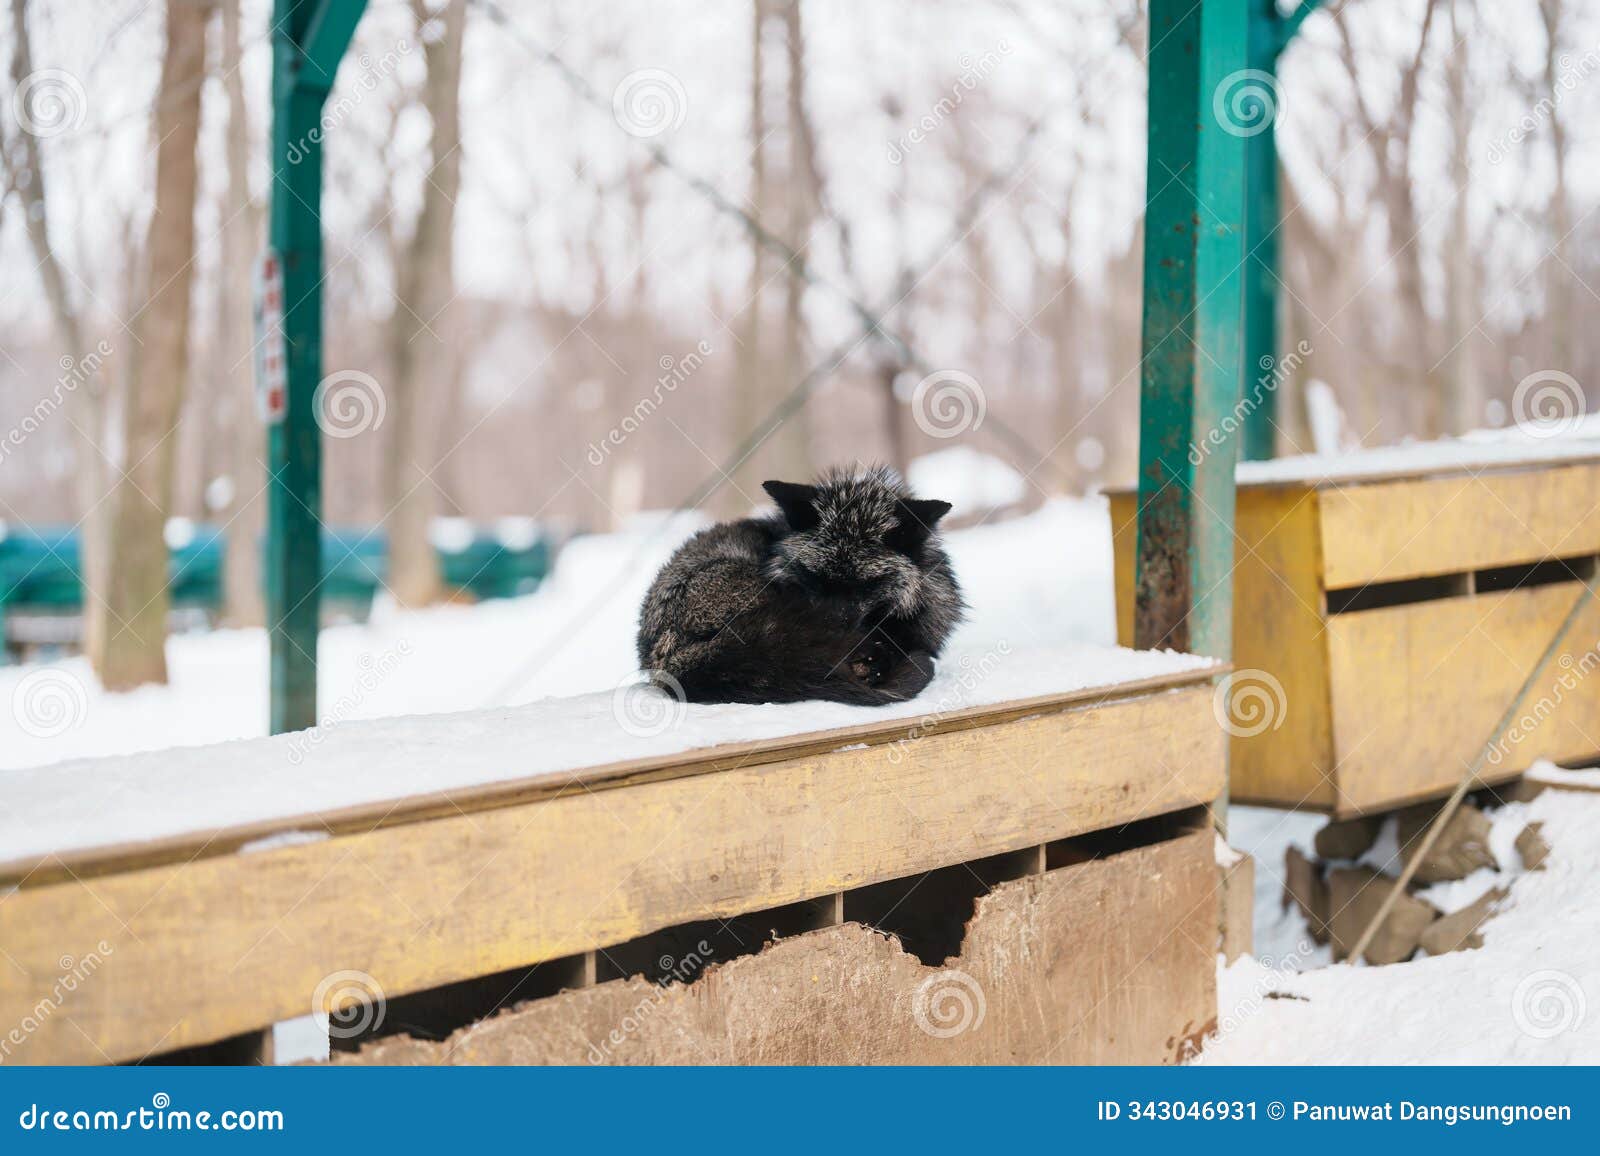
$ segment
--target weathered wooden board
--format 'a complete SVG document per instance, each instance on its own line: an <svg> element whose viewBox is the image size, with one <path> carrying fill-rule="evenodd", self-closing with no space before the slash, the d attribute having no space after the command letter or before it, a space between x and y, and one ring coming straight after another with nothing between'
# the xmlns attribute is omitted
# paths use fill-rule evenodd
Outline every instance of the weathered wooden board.
<svg viewBox="0 0 1600 1156"><path fill-rule="evenodd" d="M1332 805L1335 761L1329 714L1330 688L1318 528L1318 494L1312 490L1276 488L1240 492L1237 513L1234 687L1234 735L1230 748L1230 794L1241 802L1272 800L1312 808ZM1244 714L1244 705L1261 707L1263 715Z"/></svg>
<svg viewBox="0 0 1600 1156"><path fill-rule="evenodd" d="M1329 674L1325 633L1317 491L1298 487L1260 487L1240 490L1236 511L1235 600L1233 658L1235 686L1264 693L1258 702L1275 702L1264 726L1240 725L1230 747L1229 796L1239 802L1328 808L1334 804L1333 748L1329 710ZM1134 494L1116 491L1110 499L1114 539L1119 644L1133 645Z"/></svg>
<svg viewBox="0 0 1600 1156"><path fill-rule="evenodd" d="M1240 802L1325 810L1342 816L1387 809L1447 793L1486 741L1581 588L1574 581L1445 597L1329 615L1327 591L1429 575L1447 575L1584 555L1600 549L1600 463L1590 461L1472 474L1363 480L1332 485L1280 484L1241 487L1237 499L1233 684L1264 687L1264 702L1282 688L1270 726L1240 719L1230 746L1229 797ZM1486 766L1486 782L1511 778L1538 757L1571 760L1600 755L1600 681L1588 672L1600 662L1599 607L1573 632L1566 665L1553 667L1526 706L1536 722ZM1120 535L1116 540L1119 631L1131 632L1132 549ZM1112 494L1113 526L1131 522L1132 495Z"/></svg>
<svg viewBox="0 0 1600 1156"><path fill-rule="evenodd" d="M1002 884L978 901L959 956L929 968L881 933L854 923L802 935L715 967L694 984L659 987L642 979L619 981L523 1004L435 1043L393 1037L340 1061L365 1064L1128 1064L1172 1062L1215 1023L1215 957L1219 916L1212 832L1204 831Z"/></svg>
<svg viewBox="0 0 1600 1156"><path fill-rule="evenodd" d="M332 972L359 969L395 995L573 954L690 920L754 911L1111 826L1209 801L1222 787L1223 735L1212 716L1212 688L1204 681L1163 692L1050 708L983 725L883 733L861 748L827 750L759 765L572 793L344 834L314 843L244 854L212 855L16 890L0 900L0 1023L35 1022L11 1057L33 1063L120 1061L221 1038L310 1011L313 991ZM62 995L57 984L64 954L105 956L91 980ZM32 1014L41 1000L53 1000L49 1015Z"/></svg>
<svg viewBox="0 0 1600 1156"><path fill-rule="evenodd" d="M8 886L30 888L61 881L228 854L275 837L308 833L350 834L527 803L573 793L591 792L797 759L850 747L894 743L977 727L991 727L1011 720L1208 681L1225 668L1213 665L1110 684L989 703L964 703L958 694L928 701L925 714L876 717L851 725L590 764L564 772L505 778L421 794L403 794L350 806L279 815L261 820L199 829L168 837L86 847L51 846L50 853L0 861L0 895ZM988 673L982 663L972 668L970 678L981 679ZM616 732L625 749L627 732Z"/></svg>
<svg viewBox="0 0 1600 1156"><path fill-rule="evenodd" d="M1535 562L1547 558L1600 553L1600 464L1587 464L1331 487L1319 490L1325 586L1337 590L1377 582Z"/></svg>
<svg viewBox="0 0 1600 1156"><path fill-rule="evenodd" d="M1332 808L1340 816L1385 809L1450 790L1480 751L1582 589L1576 582L1560 584L1419 603L1334 616L1328 623L1335 747L1339 757L1338 790ZM1555 661L1536 684L1516 728L1485 766L1486 782L1512 778L1538 758L1567 759L1600 754L1600 660L1594 653L1600 633L1600 601L1595 601L1576 625L1567 661Z"/></svg>

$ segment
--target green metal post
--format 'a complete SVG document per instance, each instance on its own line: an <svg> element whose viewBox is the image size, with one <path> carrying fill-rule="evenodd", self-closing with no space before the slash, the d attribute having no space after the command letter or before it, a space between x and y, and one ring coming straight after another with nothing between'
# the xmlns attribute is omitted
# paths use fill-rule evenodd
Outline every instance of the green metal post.
<svg viewBox="0 0 1600 1156"><path fill-rule="evenodd" d="M1248 137L1230 117L1230 96L1247 68L1248 0L1150 0L1149 100L1135 636L1139 647L1167 647L1225 658L1231 655L1234 476L1238 445L1236 409L1241 395L1243 321L1243 239Z"/></svg>
<svg viewBox="0 0 1600 1156"><path fill-rule="evenodd" d="M1278 372L1279 234L1281 218L1276 130L1280 108L1277 70L1279 57L1308 15L1318 7L1321 0L1304 0L1287 16L1281 14L1275 0L1249 0L1249 64L1259 86L1250 110L1260 115L1249 121L1248 152L1248 191L1245 220L1245 381L1241 418L1243 434L1240 456L1251 461L1274 457L1278 392L1284 382Z"/></svg>
<svg viewBox="0 0 1600 1156"><path fill-rule="evenodd" d="M321 277L322 107L366 0L275 0L270 241L282 270L283 336L286 394L282 418L269 423L267 445L269 473L266 560L266 596L270 643L270 731L280 733L316 725L316 669L320 600L321 438L314 412L314 395L321 376Z"/></svg>
<svg viewBox="0 0 1600 1156"><path fill-rule="evenodd" d="M1262 87L1259 106L1260 120L1250 122L1254 133L1247 138L1248 188L1245 217L1245 278L1244 390L1241 417L1243 435L1239 456L1250 461L1273 458L1275 446L1278 380L1274 373L1278 351L1278 231L1280 220L1276 140L1277 98L1276 64L1283 33L1276 0L1250 0L1249 67L1257 73Z"/></svg>

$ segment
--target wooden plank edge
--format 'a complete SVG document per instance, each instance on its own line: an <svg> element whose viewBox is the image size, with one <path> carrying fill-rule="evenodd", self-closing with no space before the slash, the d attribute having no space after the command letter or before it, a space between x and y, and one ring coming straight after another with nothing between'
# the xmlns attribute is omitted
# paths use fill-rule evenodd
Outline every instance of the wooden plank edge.
<svg viewBox="0 0 1600 1156"><path fill-rule="evenodd" d="M450 816L524 805L557 798L575 790L594 791L718 772L823 754L851 745L875 747L918 738L995 725L1041 714L1073 713L1213 682L1233 668L1216 662L1209 666L1116 684L951 711L730 746L700 748L674 756L658 756L603 765L567 775L544 775L484 784L455 791L441 791L180 834L149 841L112 844L0 862L0 893L237 853L244 847L269 838L304 833L320 839L357 834Z"/></svg>

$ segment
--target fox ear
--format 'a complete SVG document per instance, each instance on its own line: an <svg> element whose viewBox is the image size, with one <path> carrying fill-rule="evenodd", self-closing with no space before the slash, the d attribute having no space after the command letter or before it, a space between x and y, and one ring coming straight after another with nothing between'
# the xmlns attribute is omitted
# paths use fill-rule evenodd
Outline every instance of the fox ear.
<svg viewBox="0 0 1600 1156"><path fill-rule="evenodd" d="M886 538L886 543L892 548L907 552L915 551L930 537L938 522L951 508L950 503L936 500L903 499L897 503L897 525Z"/></svg>
<svg viewBox="0 0 1600 1156"><path fill-rule="evenodd" d="M820 520L814 504L817 493L816 486L770 480L763 483L763 488L779 507L791 528L796 531L808 530L816 526Z"/></svg>
<svg viewBox="0 0 1600 1156"><path fill-rule="evenodd" d="M913 522L919 524L931 533L940 519L952 509L951 503L939 500L906 499L902 504Z"/></svg>

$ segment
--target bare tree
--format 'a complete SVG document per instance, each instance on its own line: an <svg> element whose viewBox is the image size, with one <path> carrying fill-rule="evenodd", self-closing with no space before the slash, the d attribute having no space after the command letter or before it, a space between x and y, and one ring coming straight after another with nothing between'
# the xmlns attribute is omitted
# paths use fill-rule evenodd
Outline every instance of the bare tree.
<svg viewBox="0 0 1600 1156"><path fill-rule="evenodd" d="M814 196L815 146L805 101L806 53L801 0L787 0L782 9L787 63L786 103L788 148L785 219L788 245L804 260L807 256L817 212ZM794 386L806 372L807 332L803 306L807 286L797 268L785 269L785 302L778 379L774 384L773 401ZM805 478L811 471L809 408L803 407L789 417L772 438L772 469L781 478Z"/></svg>
<svg viewBox="0 0 1600 1156"><path fill-rule="evenodd" d="M1377 176L1377 192L1386 214L1390 260L1395 269L1396 291L1405 324L1402 331L1409 344L1406 361L1413 378L1408 384L1413 402L1410 428L1431 437L1442 431L1442 382L1432 351L1433 325L1426 305L1413 162L1412 138L1419 98L1420 76L1439 0L1427 0L1416 50L1401 72L1398 97L1391 115L1380 123L1363 93L1362 74L1347 15L1348 2L1330 9L1339 38L1339 57L1349 79L1354 110Z"/></svg>
<svg viewBox="0 0 1600 1156"><path fill-rule="evenodd" d="M192 269L195 246L194 217L198 180L196 149L201 112L201 87L193 81L204 72L210 0L168 0L164 55L154 120L156 147L155 200L146 238L146 298L130 323L138 342L129 362L124 414L127 468L115 490L106 601L88 606L89 614L107 617L101 627L104 649L98 673L106 689L119 690L166 680L165 643L168 605L168 552L163 533L171 504L176 428L187 377Z"/></svg>
<svg viewBox="0 0 1600 1156"><path fill-rule="evenodd" d="M748 234L750 263L745 298L732 327L737 343L734 374L731 439L735 445L747 435L761 418L765 391L762 337L762 311L767 275L766 253L761 239L752 232ZM768 211L768 193L764 143L767 133L764 99L765 69L763 38L767 0L750 0L750 34L751 72L748 115L749 179L747 210L756 220L764 220ZM722 497L725 513L742 513L748 496L757 494L763 477L752 453L733 473L734 485L723 488Z"/></svg>
<svg viewBox="0 0 1600 1156"><path fill-rule="evenodd" d="M50 224L52 212L39 140L24 127L8 143L8 179L19 195L26 233L59 344L78 366L94 367L73 392L68 414L73 432L76 501L80 518L80 569L86 604L103 603L106 589L109 514L107 461L103 449L106 415L106 368L88 359L85 318L68 291L65 270L52 245ZM11 0L12 37L11 79L14 92L34 70L24 0ZM104 616L85 616L85 650L98 665L104 647Z"/></svg>
<svg viewBox="0 0 1600 1156"><path fill-rule="evenodd" d="M220 274L217 336L223 457L232 485L231 501L217 512L228 526L224 576L225 619L234 626L259 625L264 621L259 540L265 524L262 462L265 435L252 400L251 267L262 234L263 218L260 206L251 195L248 176L252 130L241 71L240 0L220 0L222 82L228 109L226 145L227 181L223 196L222 258Z"/></svg>
<svg viewBox="0 0 1600 1156"><path fill-rule="evenodd" d="M412 235L398 254L395 303L388 334L391 373L390 406L394 427L387 482L390 589L401 605L418 606L437 600L442 592L438 562L429 534L438 494L429 472L434 468L442 395L455 378L441 333L448 329L448 311L453 298L454 212L460 188L460 82L466 9L465 0L448 0L438 12L430 11L425 0L412 0L412 9L423 39L426 72L421 102L431 121L430 165L422 188L421 206Z"/></svg>
<svg viewBox="0 0 1600 1156"><path fill-rule="evenodd" d="M1574 351L1572 318L1575 289L1572 271L1574 267L1571 239L1572 215L1568 176L1569 147L1567 127L1557 91L1561 80L1561 53L1565 8L1563 0L1540 0L1539 11L1545 38L1542 99L1547 101L1554 180L1550 201L1550 228L1553 260L1546 263L1546 313L1550 336L1552 365L1572 369Z"/></svg>
<svg viewBox="0 0 1600 1156"><path fill-rule="evenodd" d="M1471 231L1470 138L1476 103L1469 82L1473 35L1463 32L1463 8L1471 9L1470 0L1450 0L1451 32L1455 45L1444 63L1450 131L1450 178L1453 197L1447 260L1446 340L1454 342L1446 357L1448 392L1448 432L1460 433L1481 425L1484 414L1483 385L1480 374L1478 351L1479 296L1476 258Z"/></svg>

